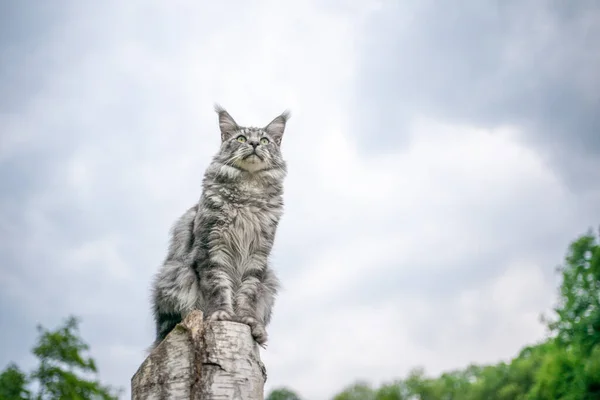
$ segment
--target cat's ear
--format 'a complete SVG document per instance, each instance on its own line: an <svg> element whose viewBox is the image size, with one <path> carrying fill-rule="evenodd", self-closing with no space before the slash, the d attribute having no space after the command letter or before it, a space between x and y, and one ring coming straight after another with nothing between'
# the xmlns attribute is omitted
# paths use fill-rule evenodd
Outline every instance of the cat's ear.
<svg viewBox="0 0 600 400"><path fill-rule="evenodd" d="M228 139L238 131L239 131L239 127L235 121L225 109L218 104L214 104L214 108L218 115L219 119L219 125L221 133L221 138L223 142Z"/></svg>
<svg viewBox="0 0 600 400"><path fill-rule="evenodd" d="M291 115L290 111L286 110L267 125L264 129L276 142L279 146L281 143L282 137L284 133L286 122L290 119Z"/></svg>

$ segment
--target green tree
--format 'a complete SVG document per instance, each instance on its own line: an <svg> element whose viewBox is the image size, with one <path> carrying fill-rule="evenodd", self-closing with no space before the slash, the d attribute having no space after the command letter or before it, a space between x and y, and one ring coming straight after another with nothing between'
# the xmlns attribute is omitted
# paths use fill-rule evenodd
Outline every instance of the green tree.
<svg viewBox="0 0 600 400"><path fill-rule="evenodd" d="M384 384L377 389L374 396L374 400L403 400L407 399L407 394L402 381L396 381L398 382Z"/></svg>
<svg viewBox="0 0 600 400"><path fill-rule="evenodd" d="M558 400L580 400L585 399L585 386L582 381L581 366L575 354L563 347L556 346L547 352L536 376L536 380L532 389L529 393L528 398L532 400L536 399L545 400L555 399Z"/></svg>
<svg viewBox="0 0 600 400"><path fill-rule="evenodd" d="M266 400L301 400L300 396L288 388L283 387L281 388L277 388L272 390L267 397Z"/></svg>
<svg viewBox="0 0 600 400"><path fill-rule="evenodd" d="M535 384L537 374L548 353L554 350L553 342L545 342L532 346L528 346L521 350L519 354L507 367L505 384L499 391L502 396L501 399L506 399L523 400L527 399L532 388Z"/></svg>
<svg viewBox="0 0 600 400"><path fill-rule="evenodd" d="M68 317L61 327L51 331L39 326L37 342L32 351L39 361L38 367L27 376L14 364L9 365L0 375L0 398L4 400L18 400L26 399L31 400L60 399L85 400L91 399L106 400L117 400L118 392L94 379L97 374L97 368L94 360L84 354L89 350L89 346L80 338L78 329L79 321L74 317ZM37 393L33 393L27 390L29 383L37 387Z"/></svg>
<svg viewBox="0 0 600 400"><path fill-rule="evenodd" d="M574 399L600 399L600 362L597 357L600 353L600 244L597 237L590 231L570 244L564 263L558 270L561 274L562 282L560 288L558 305L554 308L556 319L547 324L554 335L553 344L538 372L530 398L567 400Z"/></svg>
<svg viewBox="0 0 600 400"><path fill-rule="evenodd" d="M562 276L562 281L558 306L554 310L558 317L556 321L549 323L549 327L555 334L560 344L580 354L589 355L594 347L600 343L600 245L596 236L590 232L571 243L565 260L565 264L558 269Z"/></svg>
<svg viewBox="0 0 600 400"><path fill-rule="evenodd" d="M340 393L335 396L333 400L375 400L375 392L370 385L364 382L356 382L346 388Z"/></svg>
<svg viewBox="0 0 600 400"><path fill-rule="evenodd" d="M442 400L443 394L441 388L443 382L426 377L424 369L420 367L411 369L405 381L406 388L410 395L420 400Z"/></svg>
<svg viewBox="0 0 600 400"><path fill-rule="evenodd" d="M7 367L0 375L0 399L17 400L25 400L30 399L31 394L26 388L28 383L26 374L23 373L15 364L11 363Z"/></svg>

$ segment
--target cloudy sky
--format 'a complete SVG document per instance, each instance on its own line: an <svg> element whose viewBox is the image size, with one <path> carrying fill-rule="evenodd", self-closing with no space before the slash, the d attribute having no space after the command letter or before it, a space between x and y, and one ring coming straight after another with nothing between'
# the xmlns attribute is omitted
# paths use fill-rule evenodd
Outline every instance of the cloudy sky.
<svg viewBox="0 0 600 400"><path fill-rule="evenodd" d="M359 377L377 384L406 374L411 367L422 366L432 374L469 364L504 361L546 334L537 317L556 301L555 266L561 262L569 241L600 223L600 25L599 2L558 0L496 1L466 0L452 5L442 1L332 0L273 1L109 0L99 2L30 0L26 2L0 1L0 235L0 369L11 360L29 368L37 323L53 328L70 313L82 317L82 332L99 364L102 380L126 389L154 336L148 300L150 279L165 256L169 228L176 218L199 198L203 173L221 140L212 103L221 102L241 125L264 125L286 108L293 111L282 145L290 170L286 185L286 212L279 230L272 262L285 286L276 305L268 349L261 354L270 374L266 389L286 384L308 399L325 400Z"/></svg>

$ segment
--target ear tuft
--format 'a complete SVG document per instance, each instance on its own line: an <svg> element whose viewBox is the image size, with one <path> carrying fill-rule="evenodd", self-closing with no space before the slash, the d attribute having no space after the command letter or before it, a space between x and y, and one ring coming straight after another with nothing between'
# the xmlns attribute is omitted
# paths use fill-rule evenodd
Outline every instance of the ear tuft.
<svg viewBox="0 0 600 400"><path fill-rule="evenodd" d="M217 112L219 119L219 125L221 133L221 137L222 141L224 141L231 137L233 134L239 130L239 127L235 121L227 111L223 107L216 103L215 102L214 107L215 112Z"/></svg>
<svg viewBox="0 0 600 400"><path fill-rule="evenodd" d="M285 129L287 121L291 118L291 113L289 110L285 110L283 113L278 116L272 121L264 128L267 133L275 140L278 145L280 145Z"/></svg>

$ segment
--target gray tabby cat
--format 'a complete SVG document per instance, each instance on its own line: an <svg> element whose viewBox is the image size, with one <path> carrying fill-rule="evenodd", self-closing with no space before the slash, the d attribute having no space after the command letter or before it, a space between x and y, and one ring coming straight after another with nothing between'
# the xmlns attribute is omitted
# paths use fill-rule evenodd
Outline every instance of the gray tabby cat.
<svg viewBox="0 0 600 400"><path fill-rule="evenodd" d="M268 263L278 224L283 211L283 182L288 170L280 152L280 146L289 114L287 110L263 128L239 126L224 109L216 104L221 134L221 147L204 174L202 194L198 203L186 211L172 228L171 240L165 262L155 277L152 288L153 310L156 326L156 346L192 310L202 310L206 319L236 321L249 325L257 343L264 346L267 340L266 328L271 318L272 310L279 283Z"/></svg>

